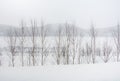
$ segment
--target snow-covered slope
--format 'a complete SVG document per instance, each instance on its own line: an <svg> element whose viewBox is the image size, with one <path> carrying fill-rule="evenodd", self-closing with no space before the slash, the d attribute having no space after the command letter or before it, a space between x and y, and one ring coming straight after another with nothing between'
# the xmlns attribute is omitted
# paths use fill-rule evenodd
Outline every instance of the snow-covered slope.
<svg viewBox="0 0 120 81"><path fill-rule="evenodd" d="M108 63L104 64L103 63L99 64L89 64L73 65L67 65L51 66L42 66L36 67L38 66L34 67L13 67L15 68L11 67L0 67L0 81L120 81L120 63Z"/></svg>

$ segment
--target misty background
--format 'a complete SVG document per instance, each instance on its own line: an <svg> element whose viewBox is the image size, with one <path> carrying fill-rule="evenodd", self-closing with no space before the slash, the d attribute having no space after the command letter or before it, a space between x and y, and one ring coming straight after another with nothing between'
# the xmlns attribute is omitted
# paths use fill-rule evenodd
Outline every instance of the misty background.
<svg viewBox="0 0 120 81"><path fill-rule="evenodd" d="M0 24L2 25L6 25L18 27L20 24L21 20L23 20L28 24L29 24L31 19L35 19L39 25L40 22L42 18L46 24L55 24L68 22L69 23L74 23L79 27L83 29L87 29L90 28L91 22L95 25L96 28L108 28L112 26L116 26L119 21L120 17L120 0L0 0Z"/></svg>

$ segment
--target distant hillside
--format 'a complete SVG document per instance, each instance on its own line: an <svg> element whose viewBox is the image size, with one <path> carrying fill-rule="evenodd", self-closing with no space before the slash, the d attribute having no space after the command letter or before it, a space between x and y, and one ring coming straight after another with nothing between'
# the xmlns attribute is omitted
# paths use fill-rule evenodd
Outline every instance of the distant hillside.
<svg viewBox="0 0 120 81"><path fill-rule="evenodd" d="M113 30L116 30L115 27L110 27L112 28L102 28L96 29L98 37L99 36L112 36ZM0 25L0 36L7 36L8 35L8 31L13 28L14 29L18 32L19 32L20 28L19 27L15 27L6 25ZM48 36L56 36L57 34L57 30L59 26L60 25L54 24L49 24L44 27L48 30L47 35ZM79 36L81 32L84 36L88 36L89 34L89 29L84 29L77 27L76 28ZM27 27L25 28L26 36L30 36L30 32L31 28L29 27ZM60 26L62 30L65 30L65 27L64 26ZM37 27L38 30L40 30L40 27ZM65 35L65 32L63 32L63 35Z"/></svg>

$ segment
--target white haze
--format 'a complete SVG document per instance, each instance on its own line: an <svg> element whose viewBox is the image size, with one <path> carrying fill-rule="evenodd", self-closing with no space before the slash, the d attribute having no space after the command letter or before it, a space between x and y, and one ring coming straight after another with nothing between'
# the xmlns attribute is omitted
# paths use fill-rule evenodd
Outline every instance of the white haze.
<svg viewBox="0 0 120 81"><path fill-rule="evenodd" d="M107 27L114 26L119 22L120 14L120 0L0 0L0 24L5 24L14 26L18 26L20 22L22 19L29 23L31 19L34 19L39 23L42 18L46 23L50 24L49 23L53 24L58 23L62 23L66 22L66 21L70 23L74 23L80 27L85 28L91 27L90 26L91 22L96 26L94 27L99 27L97 28L104 27L102 28Z"/></svg>

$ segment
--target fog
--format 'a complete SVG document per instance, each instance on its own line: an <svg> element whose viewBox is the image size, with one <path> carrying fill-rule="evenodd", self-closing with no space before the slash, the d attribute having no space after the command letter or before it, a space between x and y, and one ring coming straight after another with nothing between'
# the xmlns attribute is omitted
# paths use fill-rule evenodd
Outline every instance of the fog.
<svg viewBox="0 0 120 81"><path fill-rule="evenodd" d="M15 26L19 26L20 21L23 20L29 23L31 19L35 19L38 23L42 20L41 19L45 21L45 23L50 24L55 24L68 22L70 23L74 23L78 26L82 28L89 28L91 23L92 23L96 26L95 27L99 28L103 27L102 28L114 26L119 22L120 16L120 0L0 0L0 24L10 25Z"/></svg>

